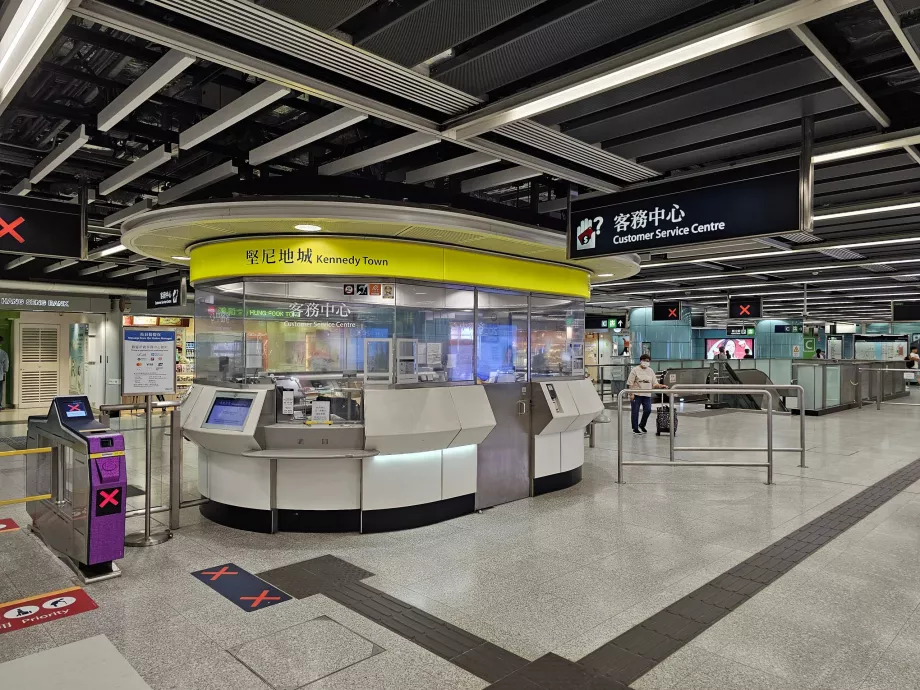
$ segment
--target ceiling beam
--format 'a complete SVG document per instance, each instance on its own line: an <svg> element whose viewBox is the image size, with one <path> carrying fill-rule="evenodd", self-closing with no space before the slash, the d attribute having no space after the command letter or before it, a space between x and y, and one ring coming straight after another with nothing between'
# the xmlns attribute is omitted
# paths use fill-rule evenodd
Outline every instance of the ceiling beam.
<svg viewBox="0 0 920 690"><path fill-rule="evenodd" d="M365 150L325 164L319 167L318 172L322 175L337 175L353 171L421 149L439 143L441 138L420 132L416 132Z"/></svg>
<svg viewBox="0 0 920 690"><path fill-rule="evenodd" d="M78 259L64 259L43 268L43 273L49 273L64 269L79 263Z"/></svg>
<svg viewBox="0 0 920 690"><path fill-rule="evenodd" d="M138 280L155 278L179 272L178 269L158 269L142 273L134 274L134 279Z"/></svg>
<svg viewBox="0 0 920 690"><path fill-rule="evenodd" d="M528 118L611 89L628 84L768 35L791 28L860 3L864 0L768 0L722 15L713 19L583 68L497 101L469 114L453 119L443 130L446 135L457 140L464 140L496 129L511 122Z"/></svg>
<svg viewBox="0 0 920 690"><path fill-rule="evenodd" d="M100 182L98 188L99 194L104 196L113 192L171 159L171 155L165 145L161 145L130 164L123 169Z"/></svg>
<svg viewBox="0 0 920 690"><path fill-rule="evenodd" d="M234 176L238 174L238 169L231 160L224 163L180 183L159 194L157 201L158 205L166 205L183 197L216 183Z"/></svg>
<svg viewBox="0 0 920 690"><path fill-rule="evenodd" d="M290 89L283 87L271 82L264 81L256 87L237 98L232 102L180 133L179 145L183 149L189 149L226 129L291 93Z"/></svg>
<svg viewBox="0 0 920 690"><path fill-rule="evenodd" d="M468 154L413 170L407 172L405 176L405 182L411 184L417 184L459 173L500 162L500 158L494 155L478 152Z"/></svg>
<svg viewBox="0 0 920 690"><path fill-rule="evenodd" d="M466 193L473 192L513 183L540 176L542 172L522 166L518 166L511 168L491 173L477 177L461 181L461 192Z"/></svg>
<svg viewBox="0 0 920 690"><path fill-rule="evenodd" d="M104 132L109 130L140 106L145 103L155 94L195 62L195 58L173 48L147 69L129 86L117 96L97 115L97 129Z"/></svg>
<svg viewBox="0 0 920 690"><path fill-rule="evenodd" d="M147 266L130 266L132 267L127 267L116 270L106 275L107 278L116 278L141 272L147 269Z"/></svg>
<svg viewBox="0 0 920 690"><path fill-rule="evenodd" d="M32 183L39 182L88 142L89 138L84 125L79 125L65 140L54 149L33 168L29 176Z"/></svg>
<svg viewBox="0 0 920 690"><path fill-rule="evenodd" d="M79 275L82 276L90 275L101 272L110 270L117 267L119 264L106 262L107 263L101 263L79 271Z"/></svg>
<svg viewBox="0 0 920 690"><path fill-rule="evenodd" d="M860 157L920 144L920 126L911 129L848 139L816 147L812 162L819 164L855 157Z"/></svg>
<svg viewBox="0 0 920 690"><path fill-rule="evenodd" d="M902 28L899 14L889 0L874 0L874 3L902 48L917 70L920 71L920 56L916 47L911 39L907 35Z"/></svg>
<svg viewBox="0 0 920 690"><path fill-rule="evenodd" d="M24 178L15 186L11 189L9 193L16 196L25 196L29 194L32 189L30 180L28 178Z"/></svg>
<svg viewBox="0 0 920 690"><path fill-rule="evenodd" d="M256 166L283 155L301 148L311 143L354 125L366 119L368 115L349 108L341 108L331 113L253 149L249 153L248 161L250 165Z"/></svg>
<svg viewBox="0 0 920 690"><path fill-rule="evenodd" d="M144 199L128 207L127 207L107 216L103 220L103 227L113 227L131 218L133 218L146 212L153 208L157 201L150 199Z"/></svg>
<svg viewBox="0 0 920 690"><path fill-rule="evenodd" d="M799 40L808 48L831 75L836 78L851 97L864 107L867 112L875 119L878 124L885 128L889 127L891 123L890 119L875 102L817 38L805 25L792 26L792 31Z"/></svg>
<svg viewBox="0 0 920 690"><path fill-rule="evenodd" d="M5 270L11 270L18 267L23 265L32 261L35 257L31 255L23 255L9 262L5 266Z"/></svg>

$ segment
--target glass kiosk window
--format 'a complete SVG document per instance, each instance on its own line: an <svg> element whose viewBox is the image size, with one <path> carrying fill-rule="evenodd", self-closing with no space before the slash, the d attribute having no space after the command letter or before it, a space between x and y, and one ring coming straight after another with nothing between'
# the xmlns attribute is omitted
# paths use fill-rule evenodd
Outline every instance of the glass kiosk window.
<svg viewBox="0 0 920 690"><path fill-rule="evenodd" d="M202 428L224 429L229 430L242 431L248 418L254 397L254 394L226 392L221 392L216 395Z"/></svg>

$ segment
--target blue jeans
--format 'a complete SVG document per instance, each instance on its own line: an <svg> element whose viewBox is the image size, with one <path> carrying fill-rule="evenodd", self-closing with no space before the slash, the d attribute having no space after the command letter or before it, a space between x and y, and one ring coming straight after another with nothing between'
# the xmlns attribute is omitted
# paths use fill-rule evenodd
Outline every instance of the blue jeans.
<svg viewBox="0 0 920 690"><path fill-rule="evenodd" d="M644 396L636 395L631 402L631 419L633 431L645 427L652 410L651 396ZM640 406L643 411L641 423L639 421L639 416Z"/></svg>

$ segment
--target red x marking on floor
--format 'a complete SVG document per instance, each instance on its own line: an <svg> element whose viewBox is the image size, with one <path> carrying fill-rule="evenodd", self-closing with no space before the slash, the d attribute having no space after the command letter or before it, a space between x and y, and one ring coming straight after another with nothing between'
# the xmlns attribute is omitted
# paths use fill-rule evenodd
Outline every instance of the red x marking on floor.
<svg viewBox="0 0 920 690"><path fill-rule="evenodd" d="M106 491L100 489L100 494L104 499L98 507L102 508L106 506L110 502L114 505L118 505L119 501L114 498L118 495L119 489L117 488L111 491L110 493L106 493Z"/></svg>
<svg viewBox="0 0 920 690"><path fill-rule="evenodd" d="M22 236L15 231L15 228L24 221L24 217L20 217L8 224L0 218L0 237L9 234L20 243L24 243L25 241Z"/></svg>
<svg viewBox="0 0 920 690"><path fill-rule="evenodd" d="M279 601L282 597L272 597L268 596L270 590L265 590L256 597L240 597L241 602L247 600L252 601L250 608L255 608L259 606L264 601Z"/></svg>
<svg viewBox="0 0 920 690"><path fill-rule="evenodd" d="M220 570L216 571L204 571L200 574L205 575L212 575L209 581L215 581L220 577L224 575L238 575L238 572L234 571L229 571L229 566L223 566Z"/></svg>
<svg viewBox="0 0 920 690"><path fill-rule="evenodd" d="M741 316L746 315L750 315L750 305L740 305L740 314Z"/></svg>

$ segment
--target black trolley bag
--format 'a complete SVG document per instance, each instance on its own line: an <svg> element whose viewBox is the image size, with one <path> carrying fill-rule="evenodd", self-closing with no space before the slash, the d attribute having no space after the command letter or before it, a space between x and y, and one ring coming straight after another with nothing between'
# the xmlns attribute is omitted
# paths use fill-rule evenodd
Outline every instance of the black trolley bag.
<svg viewBox="0 0 920 690"><path fill-rule="evenodd" d="M670 406L667 404L662 404L657 408L656 415L656 436L660 436L663 433L667 433L671 430L669 429L670 419ZM678 424L677 412L675 408L674 415L674 434L676 435Z"/></svg>

